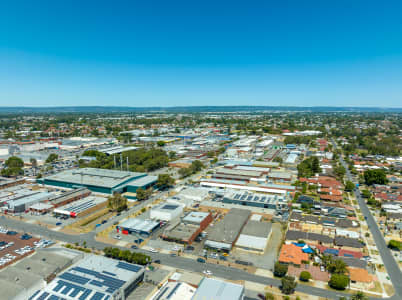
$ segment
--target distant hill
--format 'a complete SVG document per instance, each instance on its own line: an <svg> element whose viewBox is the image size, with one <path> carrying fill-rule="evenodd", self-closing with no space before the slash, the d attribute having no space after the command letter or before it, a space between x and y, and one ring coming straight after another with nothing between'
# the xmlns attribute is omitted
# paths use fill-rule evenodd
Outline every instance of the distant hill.
<svg viewBox="0 0 402 300"><path fill-rule="evenodd" d="M237 112L241 113L250 112L254 113L259 112L381 112L398 113L402 112L402 108L370 107L337 107L321 106L310 107L280 106L187 106L165 107L137 107L115 106L57 106L53 107L0 107L0 114L10 114L21 113L25 114L30 113L197 113L206 112L210 113Z"/></svg>

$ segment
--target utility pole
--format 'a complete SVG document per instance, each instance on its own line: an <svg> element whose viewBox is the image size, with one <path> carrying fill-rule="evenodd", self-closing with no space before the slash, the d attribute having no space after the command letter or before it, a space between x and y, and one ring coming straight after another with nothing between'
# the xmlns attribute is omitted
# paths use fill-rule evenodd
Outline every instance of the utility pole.
<svg viewBox="0 0 402 300"><path fill-rule="evenodd" d="M112 156L114 157L114 169L116 169L116 155Z"/></svg>
<svg viewBox="0 0 402 300"><path fill-rule="evenodd" d="M123 166L122 153L120 153L120 166L121 172L123 170Z"/></svg>
<svg viewBox="0 0 402 300"><path fill-rule="evenodd" d="M128 156L126 157L127 161L127 171L129 171L129 160Z"/></svg>

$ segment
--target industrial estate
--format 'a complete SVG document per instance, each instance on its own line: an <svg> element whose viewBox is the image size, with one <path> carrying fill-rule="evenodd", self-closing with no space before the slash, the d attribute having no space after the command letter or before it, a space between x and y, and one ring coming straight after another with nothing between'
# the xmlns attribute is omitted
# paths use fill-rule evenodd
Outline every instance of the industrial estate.
<svg viewBox="0 0 402 300"><path fill-rule="evenodd" d="M1 177L0 184L0 299L42 300L65 299L72 300L153 299L157 300L332 299L401 298L402 236L401 118L399 113L245 111L227 112L71 113L67 123L63 113L54 113L51 117L39 113L5 114L0 118L1 139L0 144Z"/></svg>

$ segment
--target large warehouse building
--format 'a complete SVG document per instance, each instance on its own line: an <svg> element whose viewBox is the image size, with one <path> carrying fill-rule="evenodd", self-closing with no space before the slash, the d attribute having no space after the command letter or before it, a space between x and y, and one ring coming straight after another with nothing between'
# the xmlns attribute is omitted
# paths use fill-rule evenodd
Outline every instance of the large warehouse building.
<svg viewBox="0 0 402 300"><path fill-rule="evenodd" d="M209 234L208 238L205 243L205 247L217 249L227 251L231 250L239 235L250 216L251 212L245 209L232 208L225 216L224 219L215 225Z"/></svg>
<svg viewBox="0 0 402 300"><path fill-rule="evenodd" d="M135 193L138 188L146 189L156 183L158 177L154 176L150 176L145 173L141 173L124 171L89 168L80 168L82 169L67 170L38 180L38 182L48 185L57 186L67 188L78 188L85 187L94 192L97 192L109 194L116 192L122 193L127 192Z"/></svg>
<svg viewBox="0 0 402 300"><path fill-rule="evenodd" d="M96 255L89 255L58 276L43 289L36 292L29 299L33 300L48 299L72 299L76 300L89 299L95 299L102 300L107 299L124 300L143 279L144 275L144 267Z"/></svg>
<svg viewBox="0 0 402 300"><path fill-rule="evenodd" d="M249 220L243 229L235 245L238 248L245 250L264 252L265 249L271 234L272 224L267 222L263 222L251 220Z"/></svg>

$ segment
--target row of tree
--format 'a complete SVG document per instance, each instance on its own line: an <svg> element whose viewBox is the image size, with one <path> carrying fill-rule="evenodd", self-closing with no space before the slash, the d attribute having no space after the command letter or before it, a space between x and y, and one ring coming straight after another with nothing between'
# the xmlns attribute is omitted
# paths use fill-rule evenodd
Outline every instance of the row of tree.
<svg viewBox="0 0 402 300"><path fill-rule="evenodd" d="M106 257L122 260L123 260L127 262L141 265L145 265L151 262L151 257L142 253L132 252L129 250L122 250L118 248L109 247L105 247L107 248L104 248L104 253Z"/></svg>
<svg viewBox="0 0 402 300"><path fill-rule="evenodd" d="M320 165L318 157L314 156L306 159L301 162L297 167L298 171L298 177L306 177L306 178L314 176L316 173L320 173L321 171Z"/></svg>
<svg viewBox="0 0 402 300"><path fill-rule="evenodd" d="M192 162L191 166L187 168L183 168L179 170L179 173L182 178L184 178L192 175L200 171L204 168L204 165L198 160L196 160Z"/></svg>
<svg viewBox="0 0 402 300"><path fill-rule="evenodd" d="M127 170L127 160L128 162L128 167L129 171L138 172L150 172L167 166L169 159L168 154L163 150L159 148L149 148L151 149L142 148L140 149L123 152L121 156L106 155L106 154L96 150L87 150L82 154L85 156L95 157L97 159L87 162L81 159L79 162L79 167L87 167L109 169L115 169L113 168Z"/></svg>

